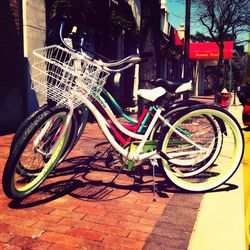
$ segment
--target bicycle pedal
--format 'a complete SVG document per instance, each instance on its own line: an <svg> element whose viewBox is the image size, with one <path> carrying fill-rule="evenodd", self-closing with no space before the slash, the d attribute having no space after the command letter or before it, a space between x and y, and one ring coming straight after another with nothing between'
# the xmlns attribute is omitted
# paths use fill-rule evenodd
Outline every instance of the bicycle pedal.
<svg viewBox="0 0 250 250"><path fill-rule="evenodd" d="M107 158L105 162L105 165L108 167L110 167L114 165L119 162L121 161L119 159Z"/></svg>
<svg viewBox="0 0 250 250"><path fill-rule="evenodd" d="M121 160L117 159L115 160L111 162L110 161L110 166L116 165L114 164L121 162L119 161Z"/></svg>

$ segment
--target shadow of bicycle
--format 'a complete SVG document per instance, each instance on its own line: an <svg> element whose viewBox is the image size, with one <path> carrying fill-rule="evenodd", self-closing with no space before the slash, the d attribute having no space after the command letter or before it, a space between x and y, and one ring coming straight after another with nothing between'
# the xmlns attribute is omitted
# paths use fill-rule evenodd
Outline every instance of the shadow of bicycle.
<svg viewBox="0 0 250 250"><path fill-rule="evenodd" d="M53 171L41 186L31 195L21 200L15 200L10 202L9 206L16 209L37 206L57 199L66 195L86 201L104 202L123 198L133 192L143 194L152 194L152 200L153 198L153 185L152 168L147 164L141 166L132 171L125 168L118 164L111 166L107 166L104 162L108 159L98 152L93 155L89 156L74 157L67 159L56 168ZM174 186L171 181L166 178L164 173L160 168L156 168L156 193L159 198L169 198L169 193L191 193L180 189ZM227 183L209 192L220 192L232 190L238 188L236 185Z"/></svg>
<svg viewBox="0 0 250 250"><path fill-rule="evenodd" d="M118 199L126 196L133 192L145 194L152 194L153 198L153 183L152 170L148 165L144 165L132 171L125 168L119 164L109 167L105 165L106 158L95 155L90 156L86 156L70 158L61 163L47 178L41 186L31 195L21 200L15 200L10 202L9 206L16 209L21 208L37 206L57 199L66 195L79 199L87 201L108 201ZM162 198L169 198L167 193L176 190L170 181L166 180L161 171L157 170L156 173L156 183L158 196Z"/></svg>

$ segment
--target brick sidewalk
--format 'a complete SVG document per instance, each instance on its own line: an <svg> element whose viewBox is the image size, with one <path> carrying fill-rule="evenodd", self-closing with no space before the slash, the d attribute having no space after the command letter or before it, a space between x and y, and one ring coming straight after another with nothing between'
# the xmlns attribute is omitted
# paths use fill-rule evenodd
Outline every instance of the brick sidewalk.
<svg viewBox="0 0 250 250"><path fill-rule="evenodd" d="M183 249L187 248L202 196L198 194L188 194L182 193L175 189L169 181L162 177L161 173L157 173L157 181L158 193L156 202L152 202L152 177L151 170L146 164L143 169L143 183L138 176L133 176L130 171L123 169L119 172L119 165L112 167L106 167L104 162L107 155L102 155L108 144L96 146L105 140L96 123L88 124L84 134L79 142L64 162L57 167L37 192L20 202L13 202L5 197L0 186L0 249L124 249ZM8 153L11 140L13 135L0 136L0 178L2 178L2 173Z"/></svg>

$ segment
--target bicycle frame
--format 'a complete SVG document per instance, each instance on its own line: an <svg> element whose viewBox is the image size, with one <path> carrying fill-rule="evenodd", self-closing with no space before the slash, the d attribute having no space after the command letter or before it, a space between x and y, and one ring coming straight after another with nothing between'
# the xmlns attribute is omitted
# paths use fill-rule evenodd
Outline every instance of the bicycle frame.
<svg viewBox="0 0 250 250"><path fill-rule="evenodd" d="M137 121L130 125L121 125L112 112L112 111L109 106L106 102L102 97L103 96L98 96L97 98L100 102L97 101L98 106L109 116L107 117L112 117L112 121L121 131L122 132L129 136L130 139L132 138L137 139L141 139L141 137L137 138L137 133L141 133L142 130L148 121L150 114L153 118L154 114L152 111L156 112L154 111L158 110L153 106L149 106L149 107L144 109L143 112ZM125 114L121 109L119 105L108 91L105 90L105 96L107 96L114 105L115 103L115 107L119 112L126 120L130 122L130 120L126 117L131 118ZM179 103L175 103L168 107L169 109L167 110L171 110L171 106L172 108L177 110L180 106L182 103L181 107L185 106L197 104L200 104L200 102L193 101L183 101ZM117 136L117 139L124 145L132 141L130 140L126 140L126 142L115 129L114 131ZM171 126L167 120L163 117L160 115L158 118L166 125L169 127ZM182 129L178 128L177 134L179 135L184 132ZM136 133L136 136L130 134L130 131ZM129 131L127 133L123 130L126 129ZM106 110L105 106L107 106ZM200 148L199 146L196 147ZM189 140L188 137L187 140Z"/></svg>
<svg viewBox="0 0 250 250"><path fill-rule="evenodd" d="M103 107L107 113L109 117L115 126L123 133L131 137L140 141L137 148L134 152L129 152L116 141L114 137L109 130L109 124L93 103L86 97L78 93L79 94L78 98L81 98L86 107L92 112L105 136L112 146L116 150L126 159L134 161L142 161L146 159L153 158L161 158L157 151L158 150L154 150L149 152L141 153L142 150L154 126L159 119L163 121L165 125L166 125L185 140L187 141L202 151L206 150L192 141L192 140L171 126L171 124L167 121L164 118L161 114L164 108L159 106L156 111L153 117L144 134L140 134L132 132L124 127L118 120L114 115L110 109ZM178 154L183 155L183 153L175 153L168 156L172 157L178 155ZM197 153L197 151L193 152L189 152L185 154Z"/></svg>
<svg viewBox="0 0 250 250"><path fill-rule="evenodd" d="M124 118L132 124L137 124L138 121L132 118L123 112L122 108L120 106L114 98L107 90L103 88L102 92L104 95L105 96L109 99L114 107L119 113ZM103 101L105 102L104 98Z"/></svg>
<svg viewBox="0 0 250 250"><path fill-rule="evenodd" d="M122 125L125 127L129 130L134 132L141 133L143 129L147 124L150 115L153 116L153 112L156 112L156 108L155 107L150 105L144 109L140 117L136 120L132 118L125 113L124 113L122 109L111 94L105 89L103 88L102 92L101 93L97 98L103 105L97 105L106 112L103 106L107 106L110 110L112 110L108 103L107 103L105 97L104 99L102 95L104 95L110 101L112 105L119 114L126 120L131 124L127 125ZM185 107L201 104L199 101L189 100L182 100L180 101L174 102L170 104L169 103L167 107L164 106L164 110L168 112L174 110L178 111L178 109ZM124 144L128 142L126 140L126 142Z"/></svg>
<svg viewBox="0 0 250 250"><path fill-rule="evenodd" d="M77 49L73 48L73 40L72 42L72 46L68 46L65 42L63 38L63 32L65 19L64 17L61 23L59 34L62 44L71 51L77 52L76 51L80 52L83 56L93 61L94 57L88 55L86 52L90 52L92 55L96 56L102 60L107 61L107 60L110 62L104 62L96 61L94 60L97 64L102 66L102 67L110 72L120 72L132 66L141 61L140 56L139 57L140 61L136 60L129 61L129 64L121 68L117 69L110 69L115 66L120 66L123 62L127 62L130 57L128 57L118 61L110 61L106 58L99 54L94 51L87 49L83 44L84 39L82 38L80 43L75 45L77 45ZM144 113L138 121L130 117L122 111L121 107L119 105L113 97L107 90L103 88L102 90L102 94L111 101L112 106L116 109L117 112L131 124L129 129L128 130L135 132L141 133L146 125L151 112L156 109L155 108L154 106L150 107L148 111ZM101 101L103 103L110 109L109 105L108 104L103 97L99 95L98 97ZM77 27L74 31L72 29L72 34L76 32ZM121 142L125 144L125 142L121 139ZM118 136L118 139L122 137ZM138 57L138 53L136 56ZM121 127L121 131L123 131L122 129Z"/></svg>

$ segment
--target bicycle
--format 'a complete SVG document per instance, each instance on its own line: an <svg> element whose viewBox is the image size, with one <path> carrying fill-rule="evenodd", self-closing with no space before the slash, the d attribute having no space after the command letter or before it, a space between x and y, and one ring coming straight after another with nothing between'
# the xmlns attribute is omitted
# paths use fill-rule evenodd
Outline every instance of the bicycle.
<svg viewBox="0 0 250 250"><path fill-rule="evenodd" d="M45 61L50 66L39 68L38 80L34 78L34 88L44 94L48 95L62 106L61 109L68 109L67 113L58 112L49 119L45 119L45 115L41 115L36 124L31 124L26 130L25 136L19 140L5 167L3 177L3 188L6 195L11 198L22 198L33 192L46 178L58 162L69 137L73 109L83 103L93 114L104 134L112 146L126 162L130 169L148 159L157 160L163 165L166 175L175 185L186 190L195 191L206 191L217 187L229 179L237 169L241 161L244 148L244 142L240 126L232 115L219 107L208 105L197 105L176 113L167 120L161 115L167 102L163 97L166 91L162 86L151 90L144 90L140 92L140 96L154 103L154 108L150 122L144 133L140 134L131 131L120 123L109 108L105 107L98 97L108 75L107 71L87 59L77 52L72 52L57 46L50 46L37 51L41 60L37 65L44 65ZM203 160L212 153L218 132L223 138L221 147L215 158L210 162L210 166L206 166L201 173L190 177L185 177L182 162L185 158L192 161L197 161L199 168L203 167L202 161L198 160L197 155ZM35 170L36 175L31 177L25 169L22 173L18 167L25 154L26 145L28 153L32 152L40 157L45 165ZM165 125L161 130L160 141L147 140L159 119ZM53 57L48 56L52 50L65 54L65 58L70 58L66 61L55 61ZM61 124L51 138L48 133L53 122ZM129 145L122 146L118 141L122 139L124 134L129 140ZM72 60L80 62L83 66L81 71L73 66ZM106 120L97 108L98 104L103 110L110 120ZM40 130L31 147L28 146L30 139ZM47 80L48 74L55 81L53 85ZM223 122L225 130L221 130L218 120ZM226 158L224 154L228 149L227 142L231 145ZM55 70L50 72L46 70L53 66ZM201 131L204 135L206 140L202 140ZM114 127L121 130L120 134ZM50 91L46 92L49 84Z"/></svg>

